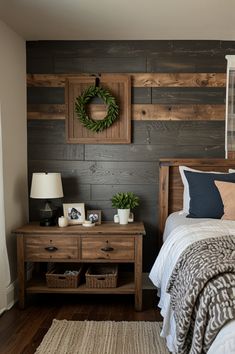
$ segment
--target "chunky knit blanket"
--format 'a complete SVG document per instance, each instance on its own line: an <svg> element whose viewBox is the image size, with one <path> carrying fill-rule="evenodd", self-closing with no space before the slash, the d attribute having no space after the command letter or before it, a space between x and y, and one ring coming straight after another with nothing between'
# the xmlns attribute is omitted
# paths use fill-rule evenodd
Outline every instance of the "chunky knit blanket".
<svg viewBox="0 0 235 354"><path fill-rule="evenodd" d="M230 320L235 318L235 236L222 236L198 241L189 246L181 255L173 271L168 283L167 290L171 298L171 304L174 311L176 324L177 354L193 354L206 353L222 326Z"/></svg>

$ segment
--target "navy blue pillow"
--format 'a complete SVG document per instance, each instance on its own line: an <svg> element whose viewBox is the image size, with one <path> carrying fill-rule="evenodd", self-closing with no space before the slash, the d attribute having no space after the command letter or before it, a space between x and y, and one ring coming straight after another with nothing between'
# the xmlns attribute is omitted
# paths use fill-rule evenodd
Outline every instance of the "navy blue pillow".
<svg viewBox="0 0 235 354"><path fill-rule="evenodd" d="M224 213L224 209L222 200L219 192L214 182L215 180L222 181L226 181L235 183L235 173L224 173L219 174L213 173L202 173L190 171L184 171L184 172L189 185L189 192L190 198L189 213L186 217L193 218L211 218L220 219Z"/></svg>

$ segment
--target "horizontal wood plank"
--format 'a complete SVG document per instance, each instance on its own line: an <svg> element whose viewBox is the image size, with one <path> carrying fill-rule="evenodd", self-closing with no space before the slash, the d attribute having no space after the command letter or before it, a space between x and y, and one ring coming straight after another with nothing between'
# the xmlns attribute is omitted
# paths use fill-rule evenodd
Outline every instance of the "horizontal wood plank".
<svg viewBox="0 0 235 354"><path fill-rule="evenodd" d="M135 120L197 120L225 120L225 105L169 105L153 104L149 105L137 104L132 106L132 119Z"/></svg>
<svg viewBox="0 0 235 354"><path fill-rule="evenodd" d="M226 77L224 73L146 73L140 74L142 73L132 74L133 86L136 87L225 87L225 83Z"/></svg>
<svg viewBox="0 0 235 354"><path fill-rule="evenodd" d="M202 120L225 120L225 105L173 105L151 104L134 104L132 107L132 120ZM45 105L28 105L28 119L37 119L41 120L50 119L54 120L57 119L65 119L65 105ZM106 109L104 105L90 105L90 113L97 119L102 119L106 113Z"/></svg>
<svg viewBox="0 0 235 354"><path fill-rule="evenodd" d="M27 87L27 103L30 104L64 104L65 102L65 87L57 87L37 86Z"/></svg>
<svg viewBox="0 0 235 354"><path fill-rule="evenodd" d="M188 88L180 87L156 87L151 89L152 93L152 102L144 102L144 100L131 103L139 103L168 104L166 105L173 104L210 104L214 105L221 104L225 104L226 89L222 87L186 87Z"/></svg>
<svg viewBox="0 0 235 354"><path fill-rule="evenodd" d="M81 161L85 160L106 161L156 161L160 158L173 157L201 157L205 156L212 157L224 157L224 143L211 145L211 140L208 145L190 145L190 150L187 144L183 145L179 144L176 152L176 147L173 143L161 145L155 142L150 145L135 145L135 147L128 145L119 146L111 145L89 145L85 146L86 149L85 156L83 155L84 145L80 144L34 144L30 144L28 151L28 158L32 160L45 160L45 156L47 160L64 160L69 161L76 160Z"/></svg>
<svg viewBox="0 0 235 354"><path fill-rule="evenodd" d="M116 41L108 40L62 40L60 41L56 40L54 41L27 41L27 53L30 59L38 54L46 56L58 54L63 55L65 57L77 56L82 57L91 57L95 58L100 57L116 57L117 55L124 57L147 56L155 57L163 54L180 54L184 53L186 55L204 55L206 54L211 56L215 55L222 54L226 51L234 50L234 41L204 40L114 40Z"/></svg>
<svg viewBox="0 0 235 354"><path fill-rule="evenodd" d="M224 145L225 133L225 121L192 121L133 121L133 144L145 144L150 145L155 144L165 146L169 144L176 145L172 153L176 154L177 152L178 146L184 145L188 145L190 150L190 146L205 146ZM35 125L38 121L29 121ZM33 134L33 135L34 141L38 137ZM46 122L41 122L44 126ZM60 125L64 124L61 120ZM52 123L56 125L56 122Z"/></svg>
<svg viewBox="0 0 235 354"><path fill-rule="evenodd" d="M65 144L61 141L59 144L55 144L54 142L49 144L45 144L41 143L37 144L33 143L29 144L28 149L28 159L33 159L44 160L45 158L48 160L83 160L84 158L84 145L80 144Z"/></svg>
<svg viewBox="0 0 235 354"><path fill-rule="evenodd" d="M155 183L158 170L157 168L157 164L151 161L147 162L119 162L113 161L115 162L79 161L48 161L30 160L28 163L30 176L34 172L42 172L46 171L61 172L63 178L70 178L68 177L79 178L79 183L90 184L151 184Z"/></svg>
<svg viewBox="0 0 235 354"><path fill-rule="evenodd" d="M134 87L225 87L226 81L226 77L225 73L131 73L132 85ZM75 76L74 74L28 74L27 77L27 83L28 87L64 87L66 78L71 78Z"/></svg>
<svg viewBox="0 0 235 354"><path fill-rule="evenodd" d="M51 113L33 112L28 112L27 119L38 120L65 120L65 114L61 113Z"/></svg>
<svg viewBox="0 0 235 354"><path fill-rule="evenodd" d="M143 103L147 104L151 104L152 96L152 88L150 87L133 87L132 85L131 90L131 103L134 104Z"/></svg>
<svg viewBox="0 0 235 354"><path fill-rule="evenodd" d="M225 104L226 89L223 87L132 87L131 92L131 104L149 104L153 103L162 104ZM37 87L28 87L27 92L27 100L28 104L65 104L65 87ZM91 104L103 104L103 100L97 97L91 99Z"/></svg>
<svg viewBox="0 0 235 354"><path fill-rule="evenodd" d="M226 67L227 63L224 54L214 55L208 55L208 53L201 54L197 55L186 55L183 53L171 53L171 55L164 55L153 57L147 57L147 72L159 72L166 73L164 72L173 73L200 73L204 72L209 73L219 73L226 72Z"/></svg>
<svg viewBox="0 0 235 354"><path fill-rule="evenodd" d="M55 75L51 74L28 74L27 77L27 86L30 87L65 87L65 84L66 78L74 77L74 75L70 74L60 74Z"/></svg>
<svg viewBox="0 0 235 354"><path fill-rule="evenodd" d="M146 70L146 58L141 56L135 57L121 57L119 56L110 58L104 57L96 58L86 57L82 58L78 56L74 57L64 57L64 55L55 55L54 60L54 73L71 73L75 74L88 73L118 73L145 72Z"/></svg>
<svg viewBox="0 0 235 354"><path fill-rule="evenodd" d="M65 135L65 120L28 120L27 125L28 147L32 144L40 144L42 145L51 144L55 145L60 144L66 144Z"/></svg>
<svg viewBox="0 0 235 354"><path fill-rule="evenodd" d="M189 145L177 145L177 147L171 143L162 145L136 145L136 143L134 147L129 145L122 146L108 145L107 146L101 145L87 145L85 148L85 160L108 161L157 161L161 158L174 157L174 156L181 157L210 157L224 157L224 145L215 145L211 146L207 145L201 146L191 144L189 150Z"/></svg>
<svg viewBox="0 0 235 354"><path fill-rule="evenodd" d="M28 113L32 114L35 113L48 114L53 114L58 115L63 114L61 115L65 116L65 104L28 104L27 107Z"/></svg>
<svg viewBox="0 0 235 354"><path fill-rule="evenodd" d="M59 87L35 86L31 86L27 88L27 100L28 104L65 104L65 87ZM148 87L131 87L131 103L151 103L152 88ZM102 104L103 100L98 97L94 97L91 101L92 104ZM217 97L215 97L215 101L212 103L216 103ZM175 90L182 90L180 87ZM211 88L209 89L216 90L216 88ZM160 102L163 103L165 102Z"/></svg>
<svg viewBox="0 0 235 354"><path fill-rule="evenodd" d="M224 146L225 132L225 121L133 121L133 125L132 129L133 135L133 144L138 145L148 145L148 149L151 150L151 145L159 145L163 147L170 144L173 148L172 153L177 153L177 148L182 145L190 147L191 146L205 146L209 147L218 146ZM31 159L40 159L37 146L33 147L33 145L43 145L45 150L47 145L53 144L54 148L63 149L58 147L60 145L64 146L66 144L65 135L65 121L63 120L58 121L52 120L28 120L28 143L30 147L32 144L32 154L34 150L35 156L31 155ZM135 145L131 145L131 149L135 149ZM71 156L69 153L65 156ZM75 145L71 144L72 148ZM188 150L190 153L190 148Z"/></svg>

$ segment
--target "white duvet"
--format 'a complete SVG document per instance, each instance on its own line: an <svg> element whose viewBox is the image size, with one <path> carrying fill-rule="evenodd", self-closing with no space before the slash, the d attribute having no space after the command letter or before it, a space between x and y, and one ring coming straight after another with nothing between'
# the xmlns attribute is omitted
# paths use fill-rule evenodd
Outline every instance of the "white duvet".
<svg viewBox="0 0 235 354"><path fill-rule="evenodd" d="M160 301L158 305L161 309L161 313L164 319L161 335L166 338L167 344L170 351L174 353L176 352L175 341L175 323L173 315L173 311L170 305L170 296L166 292L167 283L174 267L180 255L185 248L194 242L200 240L213 237L234 234L235 236L235 221L219 220L212 219L209 221L204 221L193 224L183 225L178 226L171 231L163 245L157 258L152 268L149 276L155 286L158 288L159 292ZM207 354L235 354L235 320L225 325L220 331Z"/></svg>

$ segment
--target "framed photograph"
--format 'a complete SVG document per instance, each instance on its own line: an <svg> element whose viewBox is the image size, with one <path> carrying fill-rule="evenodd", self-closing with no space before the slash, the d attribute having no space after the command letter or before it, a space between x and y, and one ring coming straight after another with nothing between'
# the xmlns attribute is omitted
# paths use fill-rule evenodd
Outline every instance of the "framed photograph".
<svg viewBox="0 0 235 354"><path fill-rule="evenodd" d="M84 222L85 218L85 208L84 203L71 203L73 204L66 203L68 204L63 204L63 206L64 216L67 217L69 226L70 225L79 224L81 224Z"/></svg>
<svg viewBox="0 0 235 354"><path fill-rule="evenodd" d="M101 224L101 210L88 210L87 213L87 220L89 220L93 223L97 224Z"/></svg>

